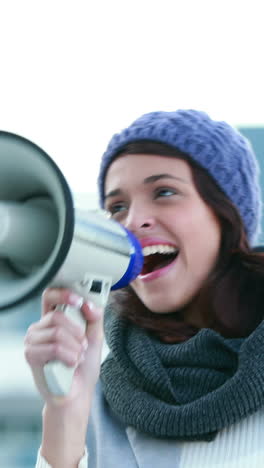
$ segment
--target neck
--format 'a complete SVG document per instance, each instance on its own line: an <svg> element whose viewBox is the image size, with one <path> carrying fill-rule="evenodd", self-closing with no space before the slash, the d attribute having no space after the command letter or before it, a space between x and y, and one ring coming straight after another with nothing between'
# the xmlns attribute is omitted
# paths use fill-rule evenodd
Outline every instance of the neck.
<svg viewBox="0 0 264 468"><path fill-rule="evenodd" d="M212 307L209 301L209 299L204 296L200 295L196 297L188 304L182 309L182 313L184 321L187 324L195 327L199 329L206 328L211 328L213 321L213 314Z"/></svg>

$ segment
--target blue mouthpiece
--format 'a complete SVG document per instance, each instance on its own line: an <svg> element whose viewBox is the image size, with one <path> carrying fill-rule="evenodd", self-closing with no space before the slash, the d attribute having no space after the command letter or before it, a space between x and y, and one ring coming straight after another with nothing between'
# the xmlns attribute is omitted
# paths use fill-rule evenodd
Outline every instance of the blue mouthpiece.
<svg viewBox="0 0 264 468"><path fill-rule="evenodd" d="M111 290L115 290L120 289L126 286L137 277L140 273L143 267L144 259L142 248L138 240L133 233L128 230L123 226L122 227L126 233L127 239L131 247L130 260L126 271L120 280L111 287Z"/></svg>

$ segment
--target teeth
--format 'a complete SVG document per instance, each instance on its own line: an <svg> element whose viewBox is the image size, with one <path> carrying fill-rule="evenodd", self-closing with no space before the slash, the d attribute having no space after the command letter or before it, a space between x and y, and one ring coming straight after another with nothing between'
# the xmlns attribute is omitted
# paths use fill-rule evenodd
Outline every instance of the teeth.
<svg viewBox="0 0 264 468"><path fill-rule="evenodd" d="M168 254L176 252L178 252L178 248L177 250L175 247L167 245L155 245L151 246L148 246L143 248L143 255L146 256L158 253L161 254Z"/></svg>

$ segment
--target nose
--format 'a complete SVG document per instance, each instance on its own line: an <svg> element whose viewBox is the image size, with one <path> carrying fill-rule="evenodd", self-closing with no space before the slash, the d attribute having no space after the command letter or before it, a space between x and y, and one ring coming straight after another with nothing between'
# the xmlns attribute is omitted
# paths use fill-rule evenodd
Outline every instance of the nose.
<svg viewBox="0 0 264 468"><path fill-rule="evenodd" d="M139 204L132 205L130 207L124 223L125 227L129 230L135 234L147 231L153 229L156 223L155 217L153 213L148 209L144 206Z"/></svg>

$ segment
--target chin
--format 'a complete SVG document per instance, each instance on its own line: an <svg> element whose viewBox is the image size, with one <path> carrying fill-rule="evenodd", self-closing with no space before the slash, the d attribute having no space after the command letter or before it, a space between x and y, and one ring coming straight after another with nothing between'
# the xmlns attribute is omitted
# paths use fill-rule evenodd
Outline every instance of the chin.
<svg viewBox="0 0 264 468"><path fill-rule="evenodd" d="M156 314L163 314L174 313L181 309L183 305L172 303L174 304L164 304L164 300L160 302L158 301L149 301L145 300L139 296L138 296L142 303L152 312Z"/></svg>
<svg viewBox="0 0 264 468"><path fill-rule="evenodd" d="M190 304L195 296L191 294L181 295L181 297L175 297L175 295L170 296L169 294L164 294L164 291L160 294L155 294L154 290L151 294L146 294L142 291L137 291L137 288L134 287L132 288L140 301L152 312L156 314L165 314L174 313L181 310Z"/></svg>

